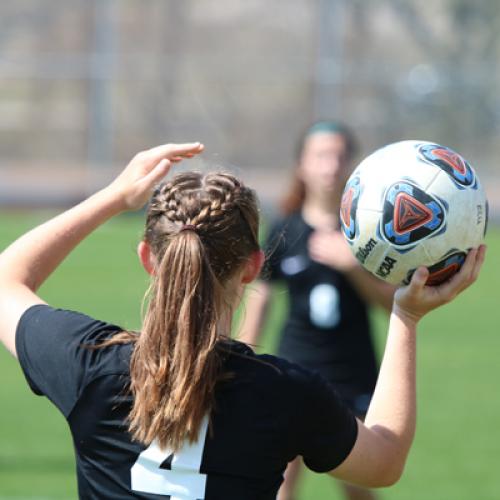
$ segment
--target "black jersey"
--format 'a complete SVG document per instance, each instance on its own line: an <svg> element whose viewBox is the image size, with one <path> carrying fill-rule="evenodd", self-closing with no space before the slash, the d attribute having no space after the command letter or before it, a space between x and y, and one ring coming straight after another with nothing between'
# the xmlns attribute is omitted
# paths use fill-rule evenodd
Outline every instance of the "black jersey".
<svg viewBox="0 0 500 500"><path fill-rule="evenodd" d="M289 310L283 330L279 348L279 355L304 366L318 370L333 384L353 410L360 414L365 412L376 381L377 369L370 329L367 307L363 300L341 272L312 260L308 252L308 241L314 229L305 222L300 212L296 212L276 223L270 233L266 246L269 257L263 275L264 279L284 281L289 291Z"/></svg>
<svg viewBox="0 0 500 500"><path fill-rule="evenodd" d="M234 375L216 386L216 408L211 415L211 431L207 432L208 417L202 426L197 444L185 445L175 456L155 443L146 448L130 439L126 421L133 399L128 391L131 344L90 349L122 329L78 313L55 309L45 305L36 305L27 310L21 318L16 335L16 347L20 363L30 386L36 394L47 396L59 409L68 421L74 442L80 499L166 498L173 500L254 500L275 498L287 463L298 455L302 455L307 466L315 471L322 472L333 469L343 461L353 447L357 434L357 421L324 379L297 366L272 356L257 356L244 344L227 341L228 356L223 367Z"/></svg>

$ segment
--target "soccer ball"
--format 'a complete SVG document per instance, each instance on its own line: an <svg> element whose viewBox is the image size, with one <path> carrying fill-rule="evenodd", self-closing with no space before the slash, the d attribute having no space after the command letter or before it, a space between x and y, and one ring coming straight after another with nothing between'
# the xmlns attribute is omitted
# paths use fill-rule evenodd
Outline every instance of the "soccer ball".
<svg viewBox="0 0 500 500"><path fill-rule="evenodd" d="M468 250L479 245L483 240L486 232L488 216L488 204L484 191L474 170L464 158L450 149L431 142L417 141L402 141L379 149L360 163L347 182L342 198L340 218L343 232L357 260L368 270L378 277L393 284L408 284L415 269L422 265L428 267L430 274L427 284L436 285L449 279L463 264Z"/></svg>

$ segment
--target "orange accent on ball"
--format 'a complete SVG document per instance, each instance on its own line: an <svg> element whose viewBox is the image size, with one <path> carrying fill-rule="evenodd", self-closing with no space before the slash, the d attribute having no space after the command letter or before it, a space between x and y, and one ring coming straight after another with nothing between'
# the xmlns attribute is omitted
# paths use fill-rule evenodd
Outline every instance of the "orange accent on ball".
<svg viewBox="0 0 500 500"><path fill-rule="evenodd" d="M394 208L394 228L397 234L404 234L414 230L430 222L433 218L433 212L421 202L406 193L400 192L396 197Z"/></svg>

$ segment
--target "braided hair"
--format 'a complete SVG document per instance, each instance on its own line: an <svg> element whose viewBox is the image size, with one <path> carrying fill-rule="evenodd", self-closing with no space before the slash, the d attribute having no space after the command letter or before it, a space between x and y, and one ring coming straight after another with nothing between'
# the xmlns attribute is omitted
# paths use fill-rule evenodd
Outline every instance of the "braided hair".
<svg viewBox="0 0 500 500"><path fill-rule="evenodd" d="M233 279L252 253L259 250L258 237L259 214L255 194L232 175L225 173L211 173L204 175L193 171L180 174L157 188L151 200L148 211L144 239L150 246L155 262L155 268L149 292L149 301L140 336L128 337L135 342L131 362L131 390L135 399L129 417L129 430L135 439L147 445L156 439L161 447L168 447L176 452L186 438L191 442L196 440L203 418L214 405L214 388L221 375L223 350L219 349L221 341L231 332L219 330L221 324L229 324L232 316L237 283Z"/></svg>

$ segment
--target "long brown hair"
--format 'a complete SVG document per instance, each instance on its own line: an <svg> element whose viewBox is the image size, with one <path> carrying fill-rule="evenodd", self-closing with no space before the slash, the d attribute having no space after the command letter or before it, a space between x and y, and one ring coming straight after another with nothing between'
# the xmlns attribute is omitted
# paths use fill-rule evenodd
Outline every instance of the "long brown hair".
<svg viewBox="0 0 500 500"><path fill-rule="evenodd" d="M195 172L181 173L157 189L149 205L144 239L150 246L156 262L155 270L150 289L150 298L140 335L135 337L135 344L131 360L131 390L135 399L129 417L129 429L135 439L147 445L156 439L161 447L168 447L174 451L179 449L185 439L193 442L197 438L202 419L213 406L215 385L222 375L222 360L224 352L220 347L221 340L231 332L218 330L222 319L231 317L235 290L231 286L231 280L254 251L259 251L258 236L259 215L256 198L253 192L232 175L224 173L212 173L204 175Z"/></svg>
<svg viewBox="0 0 500 500"><path fill-rule="evenodd" d="M318 133L327 133L339 135L344 138L346 147L347 161L351 161L356 154L358 146L355 136L349 128L342 123L331 121L319 121L314 123L305 130L300 137L295 152L295 160L297 166L294 171L290 186L280 203L280 207L282 214L289 215L301 209L305 199L306 192L304 183L298 175L297 168L300 163L307 140L311 135Z"/></svg>

